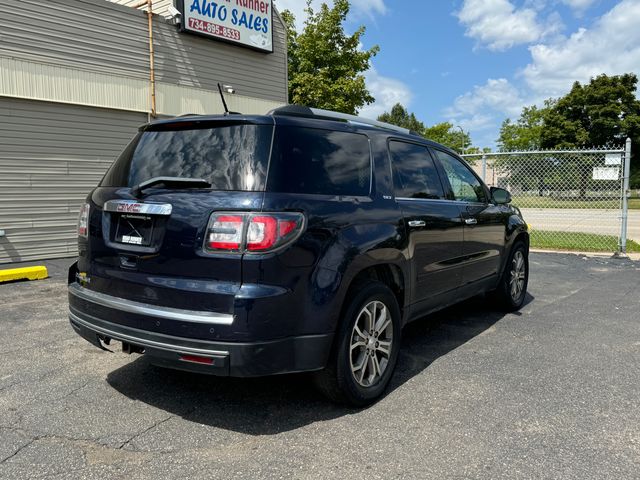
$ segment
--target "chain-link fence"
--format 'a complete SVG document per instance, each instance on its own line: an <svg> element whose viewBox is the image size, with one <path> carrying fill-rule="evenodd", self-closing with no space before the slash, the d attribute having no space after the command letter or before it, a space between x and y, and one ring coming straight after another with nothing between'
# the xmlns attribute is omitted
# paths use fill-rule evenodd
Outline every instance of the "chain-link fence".
<svg viewBox="0 0 640 480"><path fill-rule="evenodd" d="M464 156L488 185L504 188L511 192L513 199L512 204L520 208L531 230L532 247L580 251L625 251L625 242L621 242L625 168L625 148L597 149L565 151L532 151L492 153ZM628 237L640 236L640 232L630 231Z"/></svg>

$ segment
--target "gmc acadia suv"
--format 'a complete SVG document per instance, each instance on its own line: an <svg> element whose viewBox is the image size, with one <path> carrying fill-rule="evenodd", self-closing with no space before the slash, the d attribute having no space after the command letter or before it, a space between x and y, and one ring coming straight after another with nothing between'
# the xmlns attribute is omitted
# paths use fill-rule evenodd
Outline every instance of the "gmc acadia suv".
<svg viewBox="0 0 640 480"><path fill-rule="evenodd" d="M470 297L490 291L507 309L518 309L524 302L528 279L529 238L525 222L505 190L487 187L453 151L397 127L331 112L290 105L263 115L187 116L145 124L89 196L78 218L79 258L69 271L69 317L75 331L100 349L117 339L127 353L145 353L155 365L216 375L259 376L312 370L318 387L331 399L354 405L368 405L384 392L397 362L402 329L406 323Z"/></svg>

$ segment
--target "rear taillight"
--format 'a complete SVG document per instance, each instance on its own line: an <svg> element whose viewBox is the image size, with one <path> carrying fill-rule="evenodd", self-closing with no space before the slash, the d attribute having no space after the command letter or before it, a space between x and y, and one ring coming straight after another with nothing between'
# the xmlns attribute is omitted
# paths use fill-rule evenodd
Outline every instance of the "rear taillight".
<svg viewBox="0 0 640 480"><path fill-rule="evenodd" d="M208 232L207 247L212 250L226 250L235 251L240 250L242 243L244 224L244 216L240 215L216 215L210 219Z"/></svg>
<svg viewBox="0 0 640 480"><path fill-rule="evenodd" d="M299 213L213 213L210 219L205 240L205 251L212 252L232 252L265 253L279 249L293 242L300 234L304 227L304 216Z"/></svg>
<svg viewBox="0 0 640 480"><path fill-rule="evenodd" d="M80 210L78 221L78 237L88 238L88 224L89 220L90 204L84 204Z"/></svg>

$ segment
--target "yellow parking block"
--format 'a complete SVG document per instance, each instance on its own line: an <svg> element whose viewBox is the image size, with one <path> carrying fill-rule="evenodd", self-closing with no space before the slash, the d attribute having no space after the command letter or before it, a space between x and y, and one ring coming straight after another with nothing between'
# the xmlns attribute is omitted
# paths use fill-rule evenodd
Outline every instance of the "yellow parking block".
<svg viewBox="0 0 640 480"><path fill-rule="evenodd" d="M48 278L48 272L46 266L32 266L30 267L26 267L11 269L0 270L0 283L4 282L20 280L36 280Z"/></svg>

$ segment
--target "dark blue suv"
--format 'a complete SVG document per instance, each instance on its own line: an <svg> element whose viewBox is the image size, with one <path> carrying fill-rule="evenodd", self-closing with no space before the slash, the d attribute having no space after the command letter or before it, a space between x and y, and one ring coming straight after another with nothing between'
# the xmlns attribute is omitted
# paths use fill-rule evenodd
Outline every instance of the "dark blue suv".
<svg viewBox="0 0 640 480"><path fill-rule="evenodd" d="M79 258L69 271L69 317L75 331L99 348L118 340L126 353L145 353L154 365L218 375L259 376L311 370L320 389L332 399L363 406L381 395L389 381L398 357L402 327L410 321L470 297L490 291L509 310L522 306L527 289L529 238L526 225L506 190L487 187L453 151L397 127L330 112L288 105L263 116L188 116L145 124L82 206L78 227Z"/></svg>

